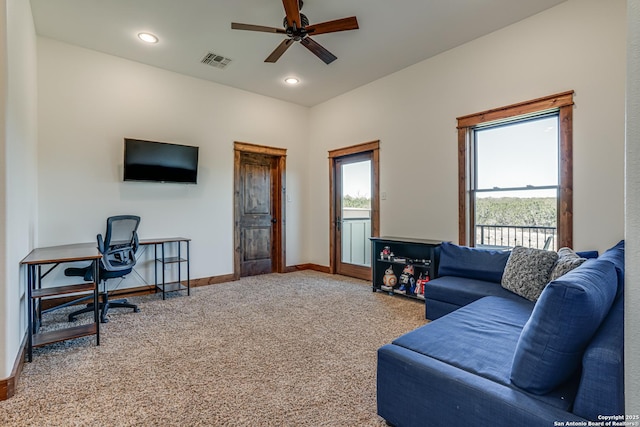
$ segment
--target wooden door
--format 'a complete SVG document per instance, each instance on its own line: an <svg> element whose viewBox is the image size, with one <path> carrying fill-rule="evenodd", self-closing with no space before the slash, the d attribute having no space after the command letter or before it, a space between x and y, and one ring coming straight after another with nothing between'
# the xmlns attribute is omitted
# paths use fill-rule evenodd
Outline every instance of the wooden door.
<svg viewBox="0 0 640 427"><path fill-rule="evenodd" d="M335 259L336 273L369 280L371 273L371 244L369 239L371 235L371 214L370 202L371 180L371 152L335 159L335 180L336 184L335 199L336 214L335 223L335 232L336 250ZM354 207L352 203L347 202L360 193L369 201L368 205L365 199L363 207ZM353 185L353 180L358 180L355 186L358 188L356 193L346 191L349 184ZM355 167L362 171L354 174L350 169Z"/></svg>
<svg viewBox="0 0 640 427"><path fill-rule="evenodd" d="M274 204L276 188L275 183L276 159L272 156L253 153L241 153L239 170L239 193L236 202L239 208L238 214L240 234L240 276L249 276L270 273L274 271L273 245L274 241L274 225L278 220Z"/></svg>
<svg viewBox="0 0 640 427"><path fill-rule="evenodd" d="M375 141L329 152L330 164L330 210L332 218L330 233L330 271L339 274L369 280L371 279L371 248L370 237L379 236L379 142Z"/></svg>

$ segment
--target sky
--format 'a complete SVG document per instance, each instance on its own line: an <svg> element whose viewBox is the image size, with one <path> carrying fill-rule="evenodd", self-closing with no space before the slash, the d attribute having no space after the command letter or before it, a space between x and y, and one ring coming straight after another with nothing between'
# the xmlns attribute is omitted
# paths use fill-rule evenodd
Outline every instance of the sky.
<svg viewBox="0 0 640 427"><path fill-rule="evenodd" d="M478 175L477 189L525 187L529 185L535 186L558 185L558 127L557 116L532 120L522 123L490 128L476 131ZM506 194L502 192L486 193L479 197L485 196L501 197L518 195L524 197L529 192L519 193L510 192ZM537 197L543 196L552 197L556 195L555 190L543 190L530 195Z"/></svg>
<svg viewBox="0 0 640 427"><path fill-rule="evenodd" d="M367 160L361 162L344 164L342 170L343 174L342 178L343 184L343 196L349 195L355 197L360 196L370 198L371 196L371 160Z"/></svg>

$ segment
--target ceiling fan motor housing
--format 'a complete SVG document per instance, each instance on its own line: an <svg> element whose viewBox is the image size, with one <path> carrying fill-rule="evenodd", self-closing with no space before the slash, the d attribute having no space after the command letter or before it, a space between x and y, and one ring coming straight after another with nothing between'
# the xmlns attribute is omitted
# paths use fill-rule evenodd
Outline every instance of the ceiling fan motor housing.
<svg viewBox="0 0 640 427"><path fill-rule="evenodd" d="M297 30L303 29L307 26L309 25L309 21L306 15L300 13L300 17L302 28L301 28ZM288 31L289 31L287 17L285 16L283 20L283 27ZM296 28L292 30L295 32Z"/></svg>

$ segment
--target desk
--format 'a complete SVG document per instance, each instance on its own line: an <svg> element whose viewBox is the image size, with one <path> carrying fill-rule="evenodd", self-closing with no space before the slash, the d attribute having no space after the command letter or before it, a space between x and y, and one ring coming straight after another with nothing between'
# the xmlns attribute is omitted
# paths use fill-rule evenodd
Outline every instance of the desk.
<svg viewBox="0 0 640 427"><path fill-rule="evenodd" d="M96 243L84 243L33 249L19 264L27 266L28 324L28 333L27 354L28 362L32 361L33 348L75 338L92 335L96 335L96 345L99 345L99 297L97 280L98 276L98 261L102 256L98 250ZM41 299L61 297L65 295L74 294L89 295L93 292L94 314L94 322L89 324L70 327L49 332L39 333L42 317ZM94 270L94 281L89 283L42 288L42 279L62 263L74 262L77 261L92 261ZM42 273L42 267L52 265L46 272Z"/></svg>
<svg viewBox="0 0 640 427"><path fill-rule="evenodd" d="M154 274L155 286L156 292L161 291L164 301L166 292L187 290L187 295L190 295L190 261L189 244L192 239L181 237L171 237L167 238L143 239L139 240L139 245L154 246L154 261L155 259ZM165 267L168 264L178 264L178 277L177 281L168 283L166 282ZM177 244L177 257L165 257L165 244ZM186 287L182 283L181 277L182 263L186 264ZM182 257L182 249L183 243L186 247L186 258ZM158 283L158 268L160 266L162 282ZM157 251L160 249L160 257Z"/></svg>

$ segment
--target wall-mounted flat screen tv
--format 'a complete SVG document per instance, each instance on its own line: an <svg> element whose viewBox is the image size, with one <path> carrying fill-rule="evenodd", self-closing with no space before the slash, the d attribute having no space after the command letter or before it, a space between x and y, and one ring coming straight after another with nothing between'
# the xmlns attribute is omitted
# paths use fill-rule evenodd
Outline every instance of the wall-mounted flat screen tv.
<svg viewBox="0 0 640 427"><path fill-rule="evenodd" d="M197 180L198 164L198 147L169 143L124 138L124 181L142 181L188 183L196 184Z"/></svg>

